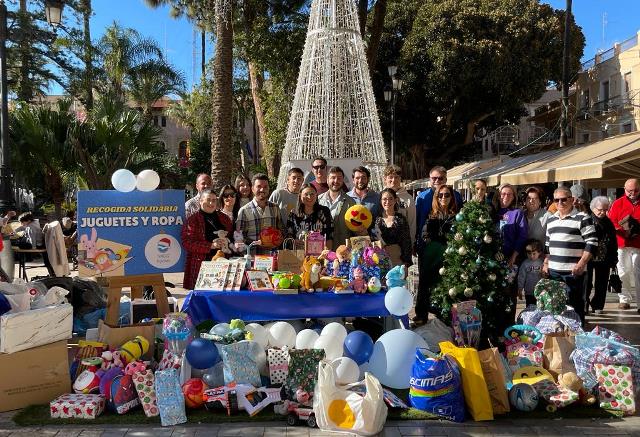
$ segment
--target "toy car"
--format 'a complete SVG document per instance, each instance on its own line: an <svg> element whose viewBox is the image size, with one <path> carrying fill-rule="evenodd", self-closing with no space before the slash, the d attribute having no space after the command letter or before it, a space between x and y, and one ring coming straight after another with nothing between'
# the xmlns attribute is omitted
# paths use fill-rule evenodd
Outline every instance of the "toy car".
<svg viewBox="0 0 640 437"><path fill-rule="evenodd" d="M302 421L306 421L307 425L312 428L316 427L317 425L313 408L308 407L296 406L293 402L289 408L289 413L287 416L287 425L291 426L295 426Z"/></svg>

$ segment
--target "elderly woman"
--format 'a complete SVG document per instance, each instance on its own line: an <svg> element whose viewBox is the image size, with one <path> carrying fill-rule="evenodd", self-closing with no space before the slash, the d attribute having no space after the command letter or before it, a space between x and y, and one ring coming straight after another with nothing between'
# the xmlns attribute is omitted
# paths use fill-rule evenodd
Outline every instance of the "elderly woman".
<svg viewBox="0 0 640 437"><path fill-rule="evenodd" d="M598 247L588 265L587 274L587 311L589 304L595 313L601 314L605 304L608 281L610 270L616 266L618 260L617 251L618 247L614 225L607 216L610 204L609 199L604 196L596 196L590 203L591 214L595 227L598 240ZM593 296L589 299L592 289L595 289Z"/></svg>
<svg viewBox="0 0 640 437"><path fill-rule="evenodd" d="M200 200L200 210L189 217L183 226L181 234L182 246L186 252L186 261L183 284L184 289L190 290L194 287L202 261L214 255L219 249L223 249L228 242L217 232L225 230L228 239L232 236L233 226L231 221L226 214L218 210L217 195L209 189L201 191Z"/></svg>

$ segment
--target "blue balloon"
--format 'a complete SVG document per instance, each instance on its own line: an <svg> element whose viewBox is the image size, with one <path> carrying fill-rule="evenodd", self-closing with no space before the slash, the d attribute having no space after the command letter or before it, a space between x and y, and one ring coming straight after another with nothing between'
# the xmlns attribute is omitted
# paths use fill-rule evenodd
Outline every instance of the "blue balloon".
<svg viewBox="0 0 640 437"><path fill-rule="evenodd" d="M415 360L416 348L428 348L427 344L421 336L412 331L403 329L395 329L385 333L378 339L374 345L373 352L369 360L369 371L379 380L382 385L396 389L404 389L409 388L409 383L413 364Z"/></svg>
<svg viewBox="0 0 640 437"><path fill-rule="evenodd" d="M344 343L344 356L351 358L359 365L367 362L372 354L374 345L373 341L369 335L362 331L358 330L350 333L346 336Z"/></svg>
<svg viewBox="0 0 640 437"><path fill-rule="evenodd" d="M187 346L186 355L187 360L192 367L198 369L208 369L214 366L219 360L220 356L217 347L212 341L200 338L196 338Z"/></svg>

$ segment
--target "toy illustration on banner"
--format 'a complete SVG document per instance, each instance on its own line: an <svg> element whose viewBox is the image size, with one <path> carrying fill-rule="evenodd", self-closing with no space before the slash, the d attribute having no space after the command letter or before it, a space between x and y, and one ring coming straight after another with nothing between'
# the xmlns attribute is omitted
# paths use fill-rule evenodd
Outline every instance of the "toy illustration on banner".
<svg viewBox="0 0 640 437"><path fill-rule="evenodd" d="M148 170L143 170L137 175L136 180L136 188L141 191L146 192L153 191L159 186L160 182L160 177L156 171L146 169Z"/></svg>
<svg viewBox="0 0 640 437"><path fill-rule="evenodd" d="M124 193L133 191L136 187L136 176L130 171L126 169L120 169L115 171L112 175L111 180L113 186L116 190Z"/></svg>
<svg viewBox="0 0 640 437"><path fill-rule="evenodd" d="M115 271L124 273L124 264L132 258L127 258L132 247L116 242L97 238L98 234L96 228L92 227L90 233L81 235L78 245L79 254L78 261L81 276L93 276L107 272L111 272Z"/></svg>
<svg viewBox="0 0 640 437"><path fill-rule="evenodd" d="M362 232L368 229L372 222L372 215L368 208L362 205L357 205L350 207L345 213L344 218L346 225L351 231L356 232Z"/></svg>

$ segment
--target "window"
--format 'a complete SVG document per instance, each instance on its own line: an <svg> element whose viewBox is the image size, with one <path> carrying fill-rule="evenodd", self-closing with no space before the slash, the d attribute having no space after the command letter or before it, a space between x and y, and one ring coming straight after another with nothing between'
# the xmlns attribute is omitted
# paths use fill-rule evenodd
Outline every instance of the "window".
<svg viewBox="0 0 640 437"><path fill-rule="evenodd" d="M158 124L158 116L154 116L153 119L153 123L156 127Z"/></svg>
<svg viewBox="0 0 640 437"><path fill-rule="evenodd" d="M628 72L624 74L624 93L628 95L629 92L631 88L631 72Z"/></svg>
<svg viewBox="0 0 640 437"><path fill-rule="evenodd" d="M166 127L167 121L166 116L163 115L161 118L161 125L162 127Z"/></svg>
<svg viewBox="0 0 640 437"><path fill-rule="evenodd" d="M584 89L582 92L582 109L588 110L590 107L590 96L589 89Z"/></svg>
<svg viewBox="0 0 640 437"><path fill-rule="evenodd" d="M590 134L588 133L583 133L582 136L582 143L589 143L590 139Z"/></svg>
<svg viewBox="0 0 640 437"><path fill-rule="evenodd" d="M623 133L628 133L632 132L632 123L627 123L623 125Z"/></svg>
<svg viewBox="0 0 640 437"><path fill-rule="evenodd" d="M608 110L610 94L609 93L609 81L606 81L602 83L601 94L601 99L599 99L603 102L602 109L604 110Z"/></svg>

